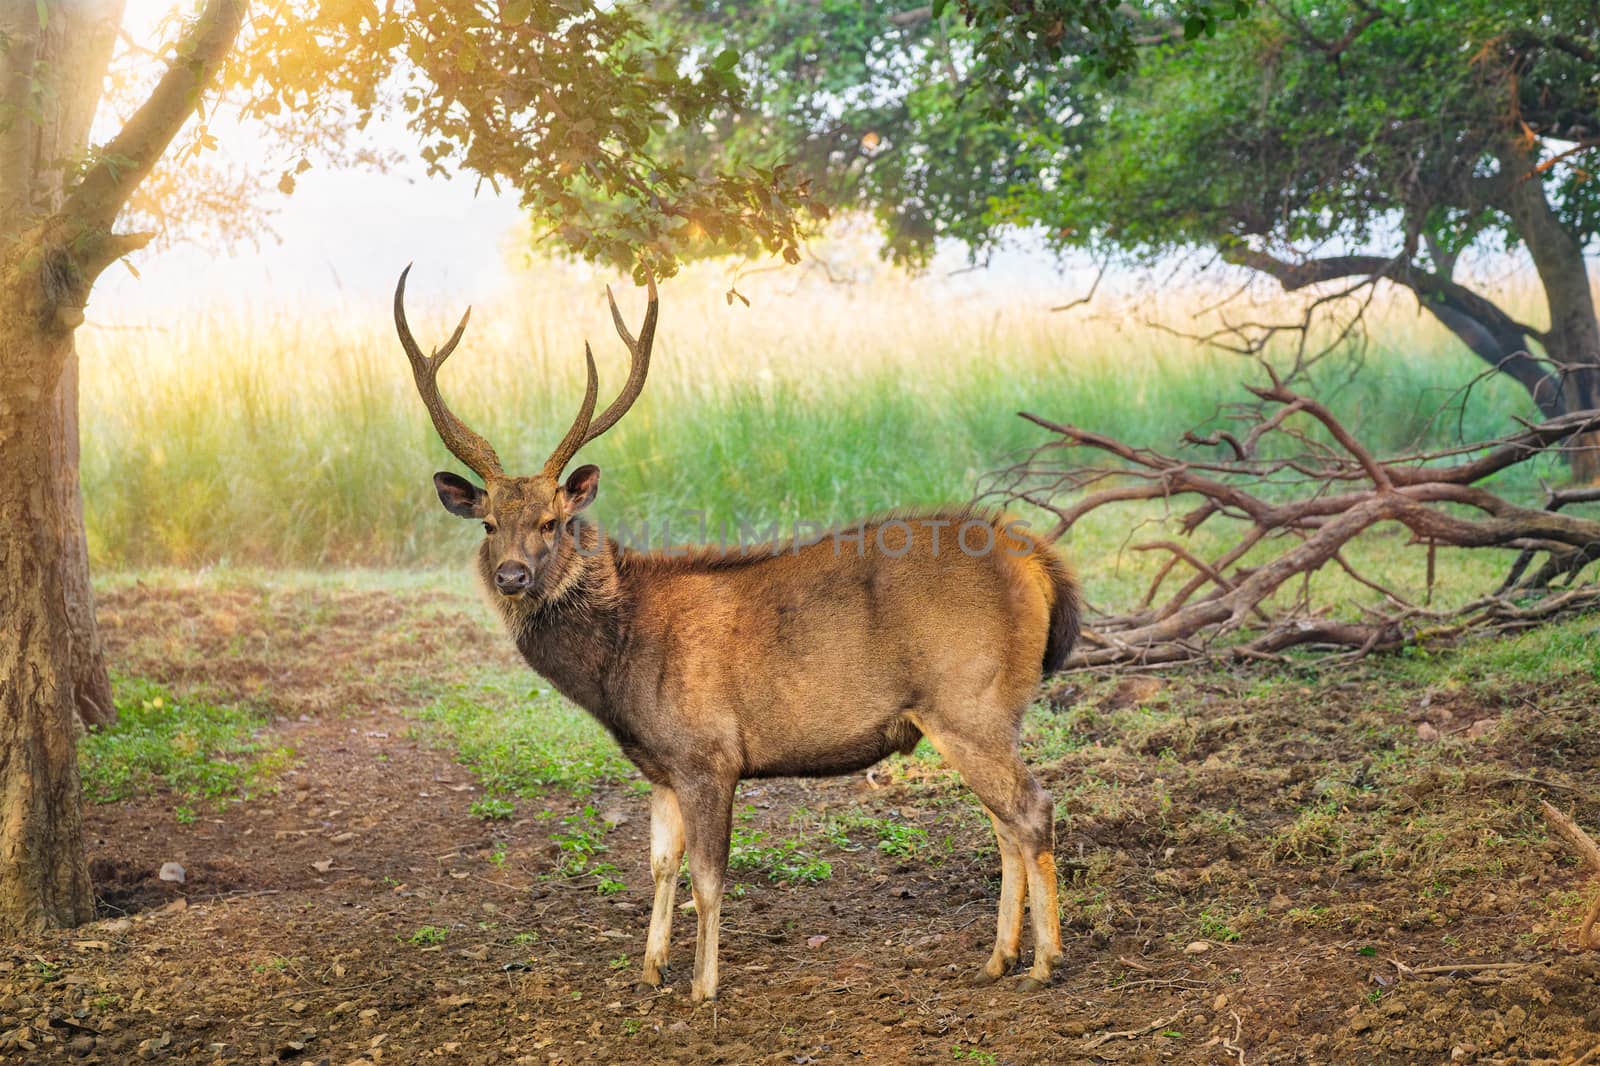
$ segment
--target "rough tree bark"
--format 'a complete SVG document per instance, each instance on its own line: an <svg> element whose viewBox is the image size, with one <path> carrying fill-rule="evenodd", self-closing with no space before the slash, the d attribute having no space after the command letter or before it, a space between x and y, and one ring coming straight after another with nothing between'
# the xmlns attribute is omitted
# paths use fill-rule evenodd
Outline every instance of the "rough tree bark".
<svg viewBox="0 0 1600 1066"><path fill-rule="evenodd" d="M42 27L39 7L31 2L0 0L0 32L12 42L0 58L0 117L0 184L0 240L13 245L37 219L60 209L65 198L69 167L87 154L91 126L123 9L122 0L86 0L68 5L46 5ZM65 369L54 400L61 429L55 438L63 522L59 528L63 566L60 586L70 637L68 677L78 721L85 726L108 725L116 716L101 641L96 624L78 477L77 357L68 331ZM32 77L38 70L51 72L51 92L35 94Z"/></svg>
<svg viewBox="0 0 1600 1066"><path fill-rule="evenodd" d="M1501 181L1508 182L1502 203L1529 250L1545 292L1551 324L1544 341L1545 350L1558 365L1563 405L1566 411L1600 408L1600 329L1581 243L1565 228L1546 197L1544 183L1534 175L1538 160L1521 142L1511 142L1500 151ZM1573 455L1574 476L1585 482L1600 479L1600 453L1588 448ZM1600 444L1600 437L1590 433L1583 443Z"/></svg>
<svg viewBox="0 0 1600 1066"><path fill-rule="evenodd" d="M68 563L62 544L67 521L59 488L65 428L53 399L70 347L70 332L59 325L40 330L38 300L19 299L27 289L14 281L26 267L12 259L2 271L5 296L0 299L0 466L0 599L0 735L0 930L21 931L76 924L92 918L94 901L82 847L80 786L75 747L72 659L73 638L63 594Z"/></svg>
<svg viewBox="0 0 1600 1066"><path fill-rule="evenodd" d="M85 159L89 129L122 12L121 0L0 0L0 266L0 658L0 935L80 922L93 916L93 899L83 849L75 728L81 705L90 719L110 711L93 625L77 478L76 365L73 340L93 283L107 266L149 240L149 235L117 234L113 227L127 200L197 106L201 92L239 35L245 0L211 0L184 36L166 73L116 136L96 156Z"/></svg>

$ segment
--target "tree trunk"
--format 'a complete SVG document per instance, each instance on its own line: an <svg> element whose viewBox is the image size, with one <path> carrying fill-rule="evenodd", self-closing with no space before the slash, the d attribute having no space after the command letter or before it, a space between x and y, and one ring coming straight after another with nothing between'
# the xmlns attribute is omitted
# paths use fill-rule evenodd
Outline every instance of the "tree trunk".
<svg viewBox="0 0 1600 1066"><path fill-rule="evenodd" d="M87 152L91 125L123 8L122 0L47 0L42 6L31 0L0 0L0 37L10 42L0 57L0 112L14 116L0 133L0 241L13 245L43 216L60 209L65 197L67 170ZM55 403L60 432L54 435L63 521L57 526L64 577L55 587L63 598L70 638L68 675L77 719L85 727L109 724L116 719L102 644L96 624L79 483L78 363L68 335L67 361ZM47 79L49 91L30 103L36 78Z"/></svg>
<svg viewBox="0 0 1600 1066"><path fill-rule="evenodd" d="M97 628L89 566L79 474L80 441L78 411L79 361L75 351L70 352L57 390L56 415L60 427L59 484L62 512L63 590L66 615L71 636L69 676L71 680L73 702L80 727L93 728L113 724L116 714L102 642Z"/></svg>
<svg viewBox="0 0 1600 1066"><path fill-rule="evenodd" d="M1544 185L1534 170L1538 160L1520 144L1507 143L1500 152L1501 175L1509 180L1504 205L1528 248L1546 295L1550 321L1545 352L1557 364L1563 408L1567 411L1600 408L1600 328L1581 243L1562 224L1545 195ZM1572 466L1575 479L1585 482L1600 481L1600 436L1590 434L1573 441Z"/></svg>
<svg viewBox="0 0 1600 1066"><path fill-rule="evenodd" d="M72 668L73 639L64 594L68 562L63 547L69 519L63 508L61 459L68 450L56 392L71 347L70 332L42 322L25 299L12 262L0 277L0 476L0 652L0 934L16 934L91 920L94 902L83 849L81 790L76 755Z"/></svg>

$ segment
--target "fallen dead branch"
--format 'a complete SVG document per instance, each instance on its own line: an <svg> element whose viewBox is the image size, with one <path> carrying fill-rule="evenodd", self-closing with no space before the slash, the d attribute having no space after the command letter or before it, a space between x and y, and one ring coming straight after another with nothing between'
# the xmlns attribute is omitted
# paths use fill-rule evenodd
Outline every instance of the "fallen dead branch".
<svg viewBox="0 0 1600 1066"><path fill-rule="evenodd" d="M1083 1042L1080 1047L1087 1052L1116 1039L1134 1039L1166 1028L1182 1016L1183 1012L1179 1012L1140 1027L1125 1030L1104 1032Z"/></svg>
<svg viewBox="0 0 1600 1066"><path fill-rule="evenodd" d="M1410 967L1395 963L1406 975L1435 975L1476 974L1488 972L1516 971L1527 967L1528 963L1520 962L1487 962L1479 963L1444 964L1419 967Z"/></svg>
<svg viewBox="0 0 1600 1066"><path fill-rule="evenodd" d="M1568 613L1600 608L1600 582L1574 583L1600 555L1600 520L1567 509L1600 501L1600 488L1552 492L1542 508L1521 506L1479 485L1491 476L1600 432L1600 409L1562 415L1492 441L1380 459L1323 404L1287 386L1267 367L1271 385L1249 389L1258 402L1229 407L1234 428L1184 437L1190 448L1180 455L1131 445L1110 436L1026 413L1021 416L1054 435L1018 464L991 477L980 499L1029 502L1057 516L1052 538L1101 508L1138 501L1194 502L1177 523L1185 538L1216 518L1235 520L1243 530L1214 558L1170 538L1131 543L1129 550L1166 555L1138 606L1132 612L1093 618L1068 666L1151 665L1195 660L1221 651L1239 660L1274 659L1303 644L1340 649L1350 658L1476 630L1525 628ZM1342 551L1352 540L1381 523L1399 523L1428 554L1429 595L1413 603L1380 574L1361 574ZM1436 550L1441 547L1518 549L1520 554L1500 588L1453 611L1430 608ZM1330 563L1378 597L1358 618L1334 618L1308 601L1309 577ZM1276 594L1298 582L1301 590L1287 607Z"/></svg>
<svg viewBox="0 0 1600 1066"><path fill-rule="evenodd" d="M1557 833L1573 848L1593 875L1600 879L1600 846L1569 816L1545 800L1541 800L1541 806L1545 819ZM1600 883L1597 888L1578 932L1577 942L1580 949L1600 950L1600 937L1595 937L1594 928L1600 917Z"/></svg>

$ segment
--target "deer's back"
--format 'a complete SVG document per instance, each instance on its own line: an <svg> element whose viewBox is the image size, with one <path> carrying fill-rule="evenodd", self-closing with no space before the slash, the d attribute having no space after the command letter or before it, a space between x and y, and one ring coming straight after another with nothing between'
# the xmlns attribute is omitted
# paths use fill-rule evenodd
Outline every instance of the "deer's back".
<svg viewBox="0 0 1600 1066"><path fill-rule="evenodd" d="M668 744L739 752L741 774L836 773L859 768L917 742L919 724L999 706L1015 710L976 727L1014 733L1039 678L1055 593L1048 549L995 515L943 512L879 519L809 545L781 545L734 559L716 556L635 560L628 578L635 610L625 699L652 712L643 717L673 731ZM971 524L964 539L957 532L963 521Z"/></svg>

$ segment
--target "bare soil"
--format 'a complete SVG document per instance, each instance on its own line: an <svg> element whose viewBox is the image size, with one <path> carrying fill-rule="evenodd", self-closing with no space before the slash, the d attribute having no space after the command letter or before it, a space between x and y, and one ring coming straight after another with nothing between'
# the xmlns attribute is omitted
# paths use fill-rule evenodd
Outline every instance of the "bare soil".
<svg viewBox="0 0 1600 1066"><path fill-rule="evenodd" d="M969 984L991 944L998 871L986 821L953 778L915 758L868 778L756 783L740 792L757 825L783 836L793 812L861 811L928 829L930 846L908 860L869 847L828 853L833 876L813 886L750 881L724 908L722 1001L695 1009L686 996L694 917L679 915L671 993L634 993L649 909L646 800L629 785L520 803L517 821L485 824L467 810L480 793L468 770L418 736L402 710L510 651L468 600L252 586L221 588L123 588L101 597L115 670L270 708L277 738L298 754L276 792L177 824L171 794L88 808L91 853L105 917L92 925L0 947L0 1062L329 1064L675 1062L746 1063L1565 1063L1600 1061L1600 952L1576 952L1572 932L1588 896L1583 872L1541 829L1536 800L1545 795L1595 828L1600 751L1593 684L1419 686L1373 676L1263 685L1260 676L1068 681L1032 719L1030 759L1057 797L1069 961L1053 986L1038 993ZM588 806L616 823L606 839L626 889L603 897L591 879L555 877L554 818ZM187 868L181 886L156 877L169 860Z"/></svg>

